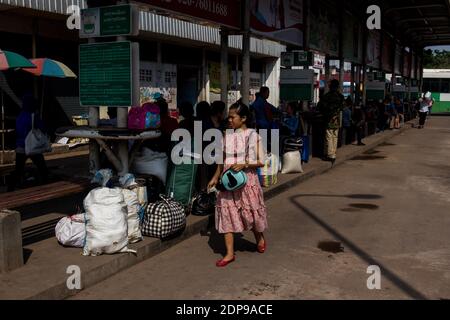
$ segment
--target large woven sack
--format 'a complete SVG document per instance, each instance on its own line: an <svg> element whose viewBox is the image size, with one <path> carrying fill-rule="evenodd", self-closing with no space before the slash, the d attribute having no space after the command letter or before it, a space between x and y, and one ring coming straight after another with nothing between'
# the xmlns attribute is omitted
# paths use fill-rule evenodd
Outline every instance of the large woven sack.
<svg viewBox="0 0 450 320"><path fill-rule="evenodd" d="M297 173L303 173L303 171L301 161L301 155L300 151L288 151L290 152L286 152L283 156L282 167L282 174Z"/></svg>
<svg viewBox="0 0 450 320"><path fill-rule="evenodd" d="M136 252L128 249L128 239L127 208L121 188L96 188L89 193L84 200L84 207L86 211L86 242L83 249L83 255L89 255L96 256L104 253L109 254L120 252Z"/></svg>
<svg viewBox="0 0 450 320"><path fill-rule="evenodd" d="M137 195L133 190L123 189L122 191L127 208L128 218L127 216L128 232L128 237L129 243L134 243L138 242L142 240L142 236L140 228L140 224L139 215L140 206Z"/></svg>
<svg viewBox="0 0 450 320"><path fill-rule="evenodd" d="M161 238L165 238L183 229L186 224L186 219L184 207L182 204L164 195L160 195L160 200L147 206L141 228L142 232L145 236Z"/></svg>

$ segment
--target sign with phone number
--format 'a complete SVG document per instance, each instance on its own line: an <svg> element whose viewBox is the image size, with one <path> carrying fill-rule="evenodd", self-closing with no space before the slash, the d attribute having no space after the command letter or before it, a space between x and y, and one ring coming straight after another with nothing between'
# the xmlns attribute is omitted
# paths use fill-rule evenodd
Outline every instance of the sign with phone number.
<svg viewBox="0 0 450 320"><path fill-rule="evenodd" d="M149 4L149 5L177 13L208 21L235 29L239 29L241 25L240 12L240 4L238 1L216 0L138 0L137 2Z"/></svg>

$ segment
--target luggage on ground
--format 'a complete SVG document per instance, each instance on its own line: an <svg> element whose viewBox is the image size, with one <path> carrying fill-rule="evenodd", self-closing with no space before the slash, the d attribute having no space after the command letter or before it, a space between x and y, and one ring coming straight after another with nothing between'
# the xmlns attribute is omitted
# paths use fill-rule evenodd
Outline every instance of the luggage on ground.
<svg viewBox="0 0 450 320"><path fill-rule="evenodd" d="M167 181L166 186L166 195L174 199L179 202L185 206L189 206L191 202L193 195L195 191L195 185L197 170L198 165L194 163L194 160L189 156L184 163L177 165L171 164Z"/></svg>
<svg viewBox="0 0 450 320"><path fill-rule="evenodd" d="M85 219L84 214L75 214L75 215L64 217L58 222L55 228L55 234L57 239L59 243L65 246L83 248L86 236L86 232Z"/></svg>
<svg viewBox="0 0 450 320"><path fill-rule="evenodd" d="M142 226L142 232L145 236L161 238L165 238L185 228L186 222L186 218L184 206L180 203L162 194L159 201L147 205L144 216Z"/></svg>
<svg viewBox="0 0 450 320"><path fill-rule="evenodd" d="M128 233L128 239L129 243L135 243L140 241L143 239L141 233L140 226L139 213L140 207L137 194L132 191L127 189L123 189L122 191L124 198L124 200L127 206L127 210L128 216L127 215Z"/></svg>
<svg viewBox="0 0 450 320"><path fill-rule="evenodd" d="M274 154L273 153L269 153L266 158L264 162L264 167L258 169L257 171L261 186L265 187L269 187L277 183L277 176L279 169L279 161L278 157Z"/></svg>
<svg viewBox="0 0 450 320"><path fill-rule="evenodd" d="M83 250L83 255L89 255L96 256L104 253L109 254L120 252L136 252L128 249L128 240L127 205L124 199L123 193L121 188L96 188L89 193L84 200L84 207L86 211L86 241Z"/></svg>
<svg viewBox="0 0 450 320"><path fill-rule="evenodd" d="M282 169L282 174L297 173L303 173L303 171L301 161L301 156L300 151L289 151L283 154Z"/></svg>

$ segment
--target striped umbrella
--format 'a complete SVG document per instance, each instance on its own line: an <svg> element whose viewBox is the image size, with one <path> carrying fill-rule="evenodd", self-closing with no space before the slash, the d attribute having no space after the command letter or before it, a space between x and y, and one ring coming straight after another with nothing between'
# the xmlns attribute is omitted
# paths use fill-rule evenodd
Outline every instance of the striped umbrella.
<svg viewBox="0 0 450 320"><path fill-rule="evenodd" d="M39 58L35 59L31 59L31 61L37 68L21 68L25 71L31 73L36 76L42 76L44 77L42 89L42 96L40 113L42 118L43 113L43 109L45 86L45 77L68 78L78 78L75 74L71 69L61 62L52 59L46 58Z"/></svg>
<svg viewBox="0 0 450 320"><path fill-rule="evenodd" d="M27 67L25 68L36 68L36 66L29 60L22 56L16 53L8 51L4 51L0 50L0 71L3 71L11 69Z"/></svg>
<svg viewBox="0 0 450 320"><path fill-rule="evenodd" d="M23 70L31 73L37 76L53 77L62 78L78 78L71 69L64 64L58 61L47 58L40 58L36 59L31 59L31 61L37 68L22 68Z"/></svg>

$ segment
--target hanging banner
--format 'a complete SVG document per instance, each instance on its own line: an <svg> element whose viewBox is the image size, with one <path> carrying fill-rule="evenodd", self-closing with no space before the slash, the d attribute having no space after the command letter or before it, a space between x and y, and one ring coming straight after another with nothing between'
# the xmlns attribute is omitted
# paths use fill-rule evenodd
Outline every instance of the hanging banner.
<svg viewBox="0 0 450 320"><path fill-rule="evenodd" d="M401 73L402 54L403 53L402 48L402 46L396 42L395 53L394 70L395 74L400 75Z"/></svg>
<svg viewBox="0 0 450 320"><path fill-rule="evenodd" d="M303 8L303 0L289 0L269 1L251 0L251 31L254 33L260 34L267 38L271 38L277 41L290 43L299 46L303 46L303 29L304 31L303 18L304 13Z"/></svg>
<svg viewBox="0 0 450 320"><path fill-rule="evenodd" d="M317 1L311 1L310 14L310 31L309 46L313 49L335 57L337 57L339 53L339 18L337 15L337 8L332 6L333 3L326 3L323 1L315 0Z"/></svg>
<svg viewBox="0 0 450 320"><path fill-rule="evenodd" d="M394 42L393 38L386 33L383 33L383 37L382 58L382 67L383 71L385 71L389 73L392 72L394 65L393 60Z"/></svg>
<svg viewBox="0 0 450 320"><path fill-rule="evenodd" d="M240 29L241 25L240 10L240 1L214 0L137 0L136 2L148 4L152 6L166 10L173 13L191 17L197 20L209 21L215 24L224 26L235 29Z"/></svg>
<svg viewBox="0 0 450 320"><path fill-rule="evenodd" d="M371 30L368 34L367 45L366 64L371 67L379 69L380 68L381 68L381 36L380 32L376 30Z"/></svg>

